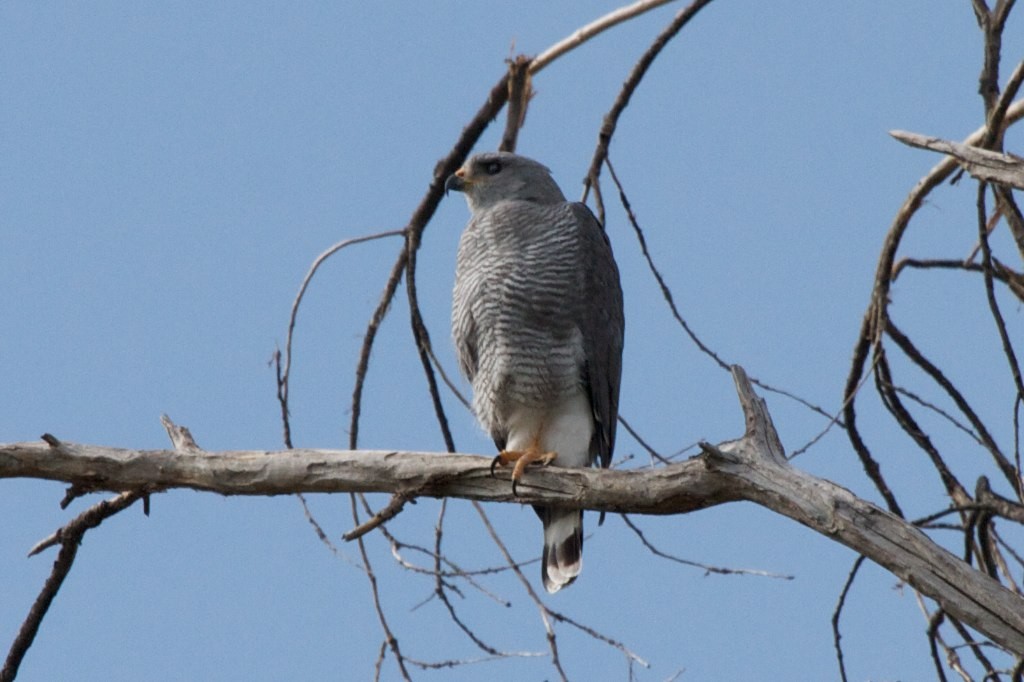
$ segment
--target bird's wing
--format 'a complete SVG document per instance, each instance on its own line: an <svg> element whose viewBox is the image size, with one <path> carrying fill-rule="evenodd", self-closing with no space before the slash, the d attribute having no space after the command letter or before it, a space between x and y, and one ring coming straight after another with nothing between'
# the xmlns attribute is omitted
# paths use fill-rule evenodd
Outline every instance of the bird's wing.
<svg viewBox="0 0 1024 682"><path fill-rule="evenodd" d="M584 355L583 381L588 391L596 426L590 448L591 463L600 462L601 466L608 467L612 459L617 423L624 326L623 299L619 275L607 235L590 209L582 203L572 203L572 209L579 227L583 272L583 298L577 323L583 337Z"/></svg>
<svg viewBox="0 0 1024 682"><path fill-rule="evenodd" d="M456 276L453 294L452 329L454 342L456 347L460 369L465 377L472 383L477 373L479 364L478 349L478 329L473 315L471 302L478 294L479 278L473 263L473 253L478 246L474 243L476 236L473 229L473 218L461 239L457 259Z"/></svg>
<svg viewBox="0 0 1024 682"><path fill-rule="evenodd" d="M484 266L479 259L482 248L477 222L480 218L474 215L467 226L460 241L457 259L456 274L453 296L452 325L453 342L456 348L460 370L470 383L474 383L480 368L479 348L480 344L480 329L473 311L473 301L478 299L482 294L482 287L486 286L481 270ZM489 430L499 452L505 449L508 435L506 430L499 425L492 423ZM476 418L481 419L479 412Z"/></svg>

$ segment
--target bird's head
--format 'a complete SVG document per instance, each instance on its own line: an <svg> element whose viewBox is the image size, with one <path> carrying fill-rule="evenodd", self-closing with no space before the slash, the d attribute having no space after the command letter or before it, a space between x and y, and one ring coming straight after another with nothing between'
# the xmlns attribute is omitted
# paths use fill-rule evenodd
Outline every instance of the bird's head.
<svg viewBox="0 0 1024 682"><path fill-rule="evenodd" d="M543 204L564 202L565 198L545 166L529 158L506 152L486 152L471 157L461 168L448 178L445 184L446 193L452 190L465 193L471 210L475 211L488 208L499 202L512 200L531 201Z"/></svg>

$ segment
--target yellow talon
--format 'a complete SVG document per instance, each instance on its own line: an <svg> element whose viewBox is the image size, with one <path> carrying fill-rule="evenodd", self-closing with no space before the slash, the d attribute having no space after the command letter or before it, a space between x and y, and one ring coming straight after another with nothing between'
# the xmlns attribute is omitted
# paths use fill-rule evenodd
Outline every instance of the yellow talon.
<svg viewBox="0 0 1024 682"><path fill-rule="evenodd" d="M513 495L517 495L517 484L526 468L534 463L544 466L548 465L557 458L557 452L541 452L539 448L534 445L524 451L515 451L503 450L492 460L490 470L493 477L496 465L507 466L514 462L515 464L511 475Z"/></svg>

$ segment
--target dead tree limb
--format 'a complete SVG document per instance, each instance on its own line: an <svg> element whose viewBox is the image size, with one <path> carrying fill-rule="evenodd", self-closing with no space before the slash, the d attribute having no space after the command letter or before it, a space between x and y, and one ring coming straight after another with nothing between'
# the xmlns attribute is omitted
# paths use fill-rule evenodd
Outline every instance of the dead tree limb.
<svg viewBox="0 0 1024 682"><path fill-rule="evenodd" d="M954 158L974 177L978 179L1005 185L1024 190L1024 158L1003 152L996 152L960 143L910 132L895 130L890 132L891 136L907 145L946 154Z"/></svg>
<svg viewBox="0 0 1024 682"><path fill-rule="evenodd" d="M579 469L531 469L513 497L508 480L490 476L491 457L462 454L373 450L337 450L297 449L278 451L199 451L186 453L169 450L139 450L63 442L58 450L42 442L0 444L0 478L32 478L71 482L85 491L121 490L147 487L163 489L187 488L229 495L275 495L299 493L388 493L419 497L451 497L490 502L540 503L617 512L652 514L680 513L737 499L727 488L727 482L707 468L700 458L658 469L603 472Z"/></svg>
<svg viewBox="0 0 1024 682"><path fill-rule="evenodd" d="M548 468L529 471L514 497L507 481L490 476L490 458L469 455L388 451L340 451L297 449L277 452L255 451L136 450L75 444L19 443L0 446L0 478L25 477L65 481L85 489L112 490L190 488L230 495L270 495L300 492L376 492L429 497L453 497L492 502L514 502L618 512L667 515L683 513L736 500L749 500L790 518L874 560L926 596L935 600L943 610L1015 654L1024 653L1024 599L931 541L924 533L899 517L855 496L847 489L794 468L788 462L763 399L757 396L743 369L734 366L733 374L747 423L744 437L718 445L702 444L704 453L688 461L657 468L628 471Z"/></svg>

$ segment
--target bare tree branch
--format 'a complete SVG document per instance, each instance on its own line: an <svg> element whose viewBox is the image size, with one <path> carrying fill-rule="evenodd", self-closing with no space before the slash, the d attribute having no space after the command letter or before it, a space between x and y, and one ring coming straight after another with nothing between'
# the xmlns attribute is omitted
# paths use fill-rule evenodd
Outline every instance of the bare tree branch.
<svg viewBox="0 0 1024 682"><path fill-rule="evenodd" d="M679 11L670 23L655 39L636 63L626 80L611 108L605 116L598 137L598 141L585 179L584 202L590 188L596 185L620 116L627 107L634 92L661 51L682 29L692 19L706 6L710 4L711 0L693 0L691 4Z"/></svg>
<svg viewBox="0 0 1024 682"><path fill-rule="evenodd" d="M859 498L842 487L793 468L787 460L764 401L757 396L741 367L732 370L747 422L745 437L716 446L702 443L704 454L688 461L659 468L630 471L548 468L529 471L518 496L512 496L507 482L490 476L488 458L463 455L376 451L291 450L278 453L244 451L223 453L146 451L66 444L56 452L45 443L24 443L0 446L0 477L18 476L62 480L96 489L133 489L148 485L163 488L185 487L228 494L280 494L294 492L406 492L435 497L461 497L480 501L513 502L630 513L661 514L681 513L736 500L749 500L788 517L872 559L942 606L945 611L1012 652L1024 652L1024 599L941 548L910 523ZM389 633L389 646L398 646Z"/></svg>
<svg viewBox="0 0 1024 682"><path fill-rule="evenodd" d="M150 493L146 486L140 486L138 490L122 493L112 499L103 501L91 507L59 530L51 537L37 544L29 554L36 554L51 546L59 544L60 548L52 570L12 643L0 674L0 682L11 682L15 679L22 660L30 647L48 610L72 567L82 538L87 531L98 526L107 518L130 506Z"/></svg>
<svg viewBox="0 0 1024 682"><path fill-rule="evenodd" d="M710 574L731 575L748 575L787 580L793 580L795 576L788 574L782 574L756 569L738 569L711 565L684 559L661 550L648 540L644 532L630 519L628 515L622 514L621 518L630 530L637 536L640 541L653 555L684 565L702 569L706 575Z"/></svg>
<svg viewBox="0 0 1024 682"><path fill-rule="evenodd" d="M865 559L864 555L860 555L854 562L852 566L842 589L832 616L831 622L833 633L833 641L842 682L848 682L844 661L844 656L841 641L842 637L839 626L841 614L846 602L847 597L854 581Z"/></svg>
<svg viewBox="0 0 1024 682"><path fill-rule="evenodd" d="M975 178L1007 185L1024 190L1024 159L1011 154L996 152L938 138L905 131L893 130L890 135L901 142L910 146L943 153L953 157Z"/></svg>
<svg viewBox="0 0 1024 682"><path fill-rule="evenodd" d="M600 33L619 24L665 4L671 0L640 0L630 5L619 8L578 29L568 36L548 48L534 58L530 68L530 73L535 74L563 55L576 48Z"/></svg>
<svg viewBox="0 0 1024 682"><path fill-rule="evenodd" d="M970 260L954 259L924 259L907 257L900 260L895 267L893 277L894 281L902 270L908 268L925 270L930 269L952 269L981 274L987 271L983 266ZM1024 303L1024 275L1010 269L993 257L991 273L993 278L1007 285L1008 289L1019 299ZM980 250L980 243L977 249Z"/></svg>
<svg viewBox="0 0 1024 682"><path fill-rule="evenodd" d="M167 450L139 450L67 443L56 453L43 442L0 444L0 478L32 478L71 482L89 491L137 489L142 487L199 489L226 495L275 495L299 493L378 493L411 494L426 497L453 497L490 502L544 503L557 506L632 513L657 514L680 513L737 499L725 481L711 472L697 459L657 469L603 472L589 469L538 468L529 470L513 495L507 478L490 475L491 456L409 451L296 449L277 451L198 451L190 453Z"/></svg>
<svg viewBox="0 0 1024 682"><path fill-rule="evenodd" d="M860 431L857 421L856 396L862 381L869 354L883 352L882 339L887 324L891 285L896 272L895 265L897 252L912 219L929 194L951 176L958 166L958 160L949 157L936 164L913 188L898 211L882 246L871 295L871 301L864 315L859 335L854 345L853 358L844 391L844 418L847 428L847 435L867 474L885 500L889 510L898 515L904 515L895 495L882 475L880 465L871 453ZM1007 107L1001 126L1007 127L1024 117L1024 100L1019 100ZM975 145L985 140L989 130L987 126L982 126L965 139L963 144L969 146ZM873 367L878 365L877 354Z"/></svg>
<svg viewBox="0 0 1024 682"><path fill-rule="evenodd" d="M361 537L374 529L379 527L399 514L404 508L406 504L414 496L407 493L396 493L385 507L375 513L370 519L342 535L344 540L351 541Z"/></svg>
<svg viewBox="0 0 1024 682"><path fill-rule="evenodd" d="M374 608L385 637L385 644L391 651L403 680L412 680L405 665L406 659L400 648L398 639L394 634L391 628L380 597L380 591L376 575L373 568L362 536L355 538L361 556L366 576L370 585ZM350 501L353 520L358 524L359 518L356 495L350 495ZM378 674L382 663L382 659L377 666ZM382 648L382 658L384 649Z"/></svg>
<svg viewBox="0 0 1024 682"><path fill-rule="evenodd" d="M519 132L525 121L528 105L534 94L531 83L531 74L530 67L533 61L529 58L521 55L509 61L508 93L508 109L506 125L499 147L500 151L514 152L516 147Z"/></svg>
<svg viewBox="0 0 1024 682"><path fill-rule="evenodd" d="M293 340L299 307L313 278L322 264L330 257L349 246L383 238L403 235L405 230L392 230L343 240L331 246L315 258L303 280L293 302L290 313L283 360L279 352L275 354L278 374L277 382L278 388L278 399L281 406L285 445L291 446L290 423L288 412L288 392L292 358Z"/></svg>

